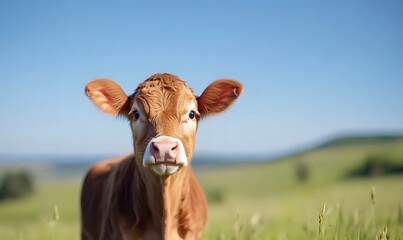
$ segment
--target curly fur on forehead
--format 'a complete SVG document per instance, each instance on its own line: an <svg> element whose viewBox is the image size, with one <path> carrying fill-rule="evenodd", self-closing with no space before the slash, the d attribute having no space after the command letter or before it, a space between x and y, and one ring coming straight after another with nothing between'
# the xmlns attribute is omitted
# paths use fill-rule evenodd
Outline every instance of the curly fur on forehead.
<svg viewBox="0 0 403 240"><path fill-rule="evenodd" d="M139 92L149 92L158 89L163 90L161 89L177 92L185 89L189 89L193 94L193 89L187 86L186 82L182 80L178 77L172 74L164 73L158 73L151 76L142 83L139 84L134 94L138 93Z"/></svg>
<svg viewBox="0 0 403 240"><path fill-rule="evenodd" d="M192 89L181 79L174 75L165 73L161 74L158 73L153 75L138 86L133 96L133 100L139 100L141 103L149 119L158 115L162 112L167 113L164 115L174 115L179 118L180 115L186 113L183 111L188 111L187 107L191 100L196 100Z"/></svg>

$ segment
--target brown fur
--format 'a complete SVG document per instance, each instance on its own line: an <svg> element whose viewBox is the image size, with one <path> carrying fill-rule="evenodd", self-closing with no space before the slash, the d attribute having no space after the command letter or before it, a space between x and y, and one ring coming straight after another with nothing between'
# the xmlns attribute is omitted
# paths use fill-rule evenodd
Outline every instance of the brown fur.
<svg viewBox="0 0 403 240"><path fill-rule="evenodd" d="M218 80L210 85L199 98L195 97L192 90L179 78L170 74L155 74L138 86L136 90L131 96L127 96L119 86L111 80L100 79L90 82L86 87L86 94L95 104L99 108L107 114L125 116L130 121L132 128L135 153L95 164L88 173L83 184L81 198L82 239L201 239L203 231L207 221L207 207L204 194L194 175L191 166L184 167L174 174L169 176L158 176L150 170L142 166L142 160L147 143L153 137L164 135L179 138L183 143L189 164L193 154L196 129L190 132L182 130L183 116L187 114L189 104L193 101L199 112L197 119L212 114L222 112L230 106L242 91L242 84L232 80ZM135 101L138 106L138 110L143 116L144 125L140 132L133 127L134 121L132 113Z"/></svg>

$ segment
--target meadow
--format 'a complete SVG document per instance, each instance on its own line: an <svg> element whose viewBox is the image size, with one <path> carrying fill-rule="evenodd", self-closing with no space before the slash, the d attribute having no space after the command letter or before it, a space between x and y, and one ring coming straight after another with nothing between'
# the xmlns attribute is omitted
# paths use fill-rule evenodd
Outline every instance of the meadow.
<svg viewBox="0 0 403 240"><path fill-rule="evenodd" d="M386 155L398 164L403 164L403 137L391 140L357 141L332 144L305 151L271 161L214 166L207 166L197 169L196 173L209 201L209 220L204 239L332 239L403 239L403 173L383 174L370 177L348 175L355 169L364 165L368 155ZM63 240L72 239L79 239L79 195L81 179L77 178L63 179L41 180L37 182L35 193L28 197L17 200L0 202L0 239L22 239L26 240L47 239ZM298 173L302 165L305 172L303 179Z"/></svg>

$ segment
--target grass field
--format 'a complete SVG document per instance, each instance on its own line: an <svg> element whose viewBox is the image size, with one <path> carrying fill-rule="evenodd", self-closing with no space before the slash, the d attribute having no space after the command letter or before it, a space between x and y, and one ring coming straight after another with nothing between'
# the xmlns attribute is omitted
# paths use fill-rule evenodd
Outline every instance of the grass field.
<svg viewBox="0 0 403 240"><path fill-rule="evenodd" d="M346 177L348 172L361 165L368 154L386 154L397 161L403 161L403 140L367 142L362 144L344 144L315 149L297 154L270 162L224 166L202 169L196 173L209 199L209 222L205 232L205 239L370 239L403 239L403 175L399 174L368 178ZM0 202L0 239L79 239L79 216L78 203L80 184L80 179L64 181L40 181L34 195L20 200ZM296 176L296 167L298 162L303 162L307 167L309 174L305 182L298 182ZM54 207L57 206L56 217Z"/></svg>

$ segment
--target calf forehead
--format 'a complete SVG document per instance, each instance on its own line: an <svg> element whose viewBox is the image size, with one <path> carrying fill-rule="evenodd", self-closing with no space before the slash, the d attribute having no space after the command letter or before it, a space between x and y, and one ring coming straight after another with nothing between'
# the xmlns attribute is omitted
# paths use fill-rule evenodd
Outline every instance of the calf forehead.
<svg viewBox="0 0 403 240"><path fill-rule="evenodd" d="M188 111L189 103L197 104L194 94L192 89L187 86L186 83L174 75L168 74L156 74L153 75L138 86L134 94L134 100L138 100L150 118L154 117L160 113L164 112L173 115L181 115L184 111Z"/></svg>
<svg viewBox="0 0 403 240"><path fill-rule="evenodd" d="M155 89L168 89L173 91L177 91L185 89L190 89L183 80L176 76L171 74L164 73L162 74L158 73L153 75L147 79L142 83L140 83L137 89L137 90L148 91Z"/></svg>

